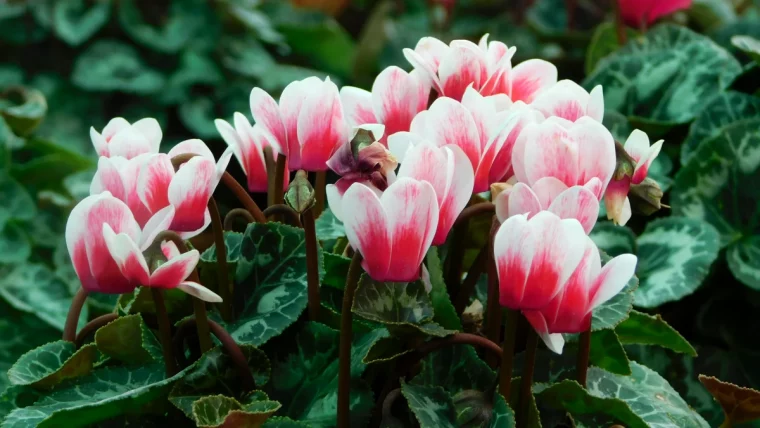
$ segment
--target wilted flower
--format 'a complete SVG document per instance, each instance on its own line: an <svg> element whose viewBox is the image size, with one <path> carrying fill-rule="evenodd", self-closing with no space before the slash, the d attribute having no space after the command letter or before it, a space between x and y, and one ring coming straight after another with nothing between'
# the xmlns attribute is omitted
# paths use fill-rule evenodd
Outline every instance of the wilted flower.
<svg viewBox="0 0 760 428"><path fill-rule="evenodd" d="M119 117L110 120L100 134L92 126L90 130L90 136L94 147L99 156L111 157L119 156L130 159L144 153L158 153L162 135L161 127L154 118L145 118L131 124L123 118Z"/></svg>

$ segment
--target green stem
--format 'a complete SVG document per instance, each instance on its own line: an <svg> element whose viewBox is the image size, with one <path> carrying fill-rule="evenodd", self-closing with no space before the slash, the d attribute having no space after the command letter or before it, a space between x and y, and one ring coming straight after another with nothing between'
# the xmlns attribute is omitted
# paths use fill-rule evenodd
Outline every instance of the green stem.
<svg viewBox="0 0 760 428"><path fill-rule="evenodd" d="M502 311L499 301L499 283L495 260L494 259L494 238L500 224L497 218L494 215L491 229L489 235L489 246L487 266L488 278L488 286L485 333L490 340L496 343L500 342ZM491 358L490 363L492 367L496 367L496 361Z"/></svg>
<svg viewBox="0 0 760 428"><path fill-rule="evenodd" d="M303 225L305 234L308 296L309 319L312 321L317 321L319 316L320 308L319 274L318 253L318 245L317 241L313 208L302 212Z"/></svg>
<svg viewBox="0 0 760 428"><path fill-rule="evenodd" d="M585 389L586 385L588 368L590 355L591 341L591 328L581 333L579 339L579 348L577 358L577 364L576 369L578 381Z"/></svg>
<svg viewBox="0 0 760 428"><path fill-rule="evenodd" d="M177 373L177 369L176 362L174 358L173 345L171 334L171 327L164 300L163 289L154 287L150 287L152 296L155 306L159 330L159 337L162 348L167 378L171 377Z"/></svg>
<svg viewBox="0 0 760 428"><path fill-rule="evenodd" d="M361 253L357 251L352 258L347 277L342 306L340 330L339 357L339 377L337 410L338 428L350 428L350 379L352 330L352 307L354 296L360 277L362 271L361 266L362 257Z"/></svg>
<svg viewBox="0 0 760 428"><path fill-rule="evenodd" d="M506 323L504 327L504 339L502 345L502 356L500 370L499 392L509 403L513 367L517 329L520 313L516 310L508 309Z"/></svg>
<svg viewBox="0 0 760 428"><path fill-rule="evenodd" d="M228 322L232 320L233 303L232 300L232 288L229 279L227 260L227 252L225 243L224 232L218 208L214 198L210 197L208 204L208 208L210 213L212 229L216 250L216 256L218 289L220 296L223 300L220 306L220 311L223 319Z"/></svg>
<svg viewBox="0 0 760 428"><path fill-rule="evenodd" d="M527 337L525 363L521 378L519 402L519 411L517 414L517 427L525 427L530 419L530 407L532 391L532 385L538 341L538 336L532 327L528 325Z"/></svg>
<svg viewBox="0 0 760 428"><path fill-rule="evenodd" d="M83 288L80 288L73 298L67 317L64 328L62 339L69 342L75 342L77 330L77 326L81 311L86 301L89 292Z"/></svg>
<svg viewBox="0 0 760 428"><path fill-rule="evenodd" d="M315 211L313 217L318 218L324 210L325 206L326 192L326 171L317 171L316 173L314 189L315 191L315 206L311 209Z"/></svg>

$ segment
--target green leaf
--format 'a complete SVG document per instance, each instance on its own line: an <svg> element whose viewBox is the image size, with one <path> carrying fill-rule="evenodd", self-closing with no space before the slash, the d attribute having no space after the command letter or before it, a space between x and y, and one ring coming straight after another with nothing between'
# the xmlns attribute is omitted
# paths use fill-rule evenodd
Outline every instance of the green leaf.
<svg viewBox="0 0 760 428"><path fill-rule="evenodd" d="M641 417L632 411L631 407L624 401L616 397L600 396L584 389L579 383L573 380L565 380L550 385L542 384L534 384L533 390L541 404L556 409L566 410L572 415L607 415L631 428L645 428L651 426Z"/></svg>
<svg viewBox="0 0 760 428"><path fill-rule="evenodd" d="M752 236L741 240L735 243L728 250L726 254L726 258L730 269L734 276L742 282L757 288L756 284L760 283L760 236Z"/></svg>
<svg viewBox="0 0 760 428"><path fill-rule="evenodd" d="M488 428L514 428L516 424L514 412L509 406L503 397L496 391L494 399L494 406L492 419Z"/></svg>
<svg viewBox="0 0 760 428"><path fill-rule="evenodd" d="M17 87L11 87L5 90L2 95L2 99L3 104L8 103L8 105L2 107L1 112L3 117L12 130L19 136L24 136L30 134L40 123L44 117L48 107L45 97L40 91L27 87L19 86Z"/></svg>
<svg viewBox="0 0 760 428"><path fill-rule="evenodd" d="M614 223L605 221L598 221L589 235L597 247L613 257L623 254L628 253L636 254L636 236L630 228L623 226L615 225Z"/></svg>
<svg viewBox="0 0 760 428"><path fill-rule="evenodd" d="M625 402L637 416L646 423L639 426L698 427L709 427L704 419L692 409L662 377L650 369L635 362L631 362L632 376L624 376L616 375L595 367L590 367L587 380L587 388L589 395L601 398L617 398Z"/></svg>
<svg viewBox="0 0 760 428"><path fill-rule="evenodd" d="M579 24L585 24L580 20L576 20L574 29L569 29L567 6L564 1L556 0L536 0L527 11L526 16L527 22L531 28L538 32L541 36L566 43L570 41L586 45L590 36L591 28L579 28Z"/></svg>
<svg viewBox="0 0 760 428"><path fill-rule="evenodd" d="M616 110L626 115L648 123L667 125L690 122L704 106L704 101L726 89L741 72L740 64L726 51L707 38L681 26L662 24L651 29L642 37L630 40L624 47L599 61L595 72L586 79L584 85L588 90L599 84L604 87L605 108Z"/></svg>
<svg viewBox="0 0 760 428"><path fill-rule="evenodd" d="M263 428L313 428L312 425L308 424L304 422L295 421L289 418L285 417L273 417L264 422Z"/></svg>
<svg viewBox="0 0 760 428"><path fill-rule="evenodd" d="M343 223L337 219L328 207L318 218L315 223L316 233L319 240L325 240L336 239L345 236L345 229Z"/></svg>
<svg viewBox="0 0 760 428"><path fill-rule="evenodd" d="M738 35L732 37L731 40L732 45L733 45L748 55L755 63L760 64L760 40L750 36Z"/></svg>
<svg viewBox="0 0 760 428"><path fill-rule="evenodd" d="M65 380L86 375L92 370L93 364L98 357L97 348L90 343L77 350L75 345L70 342L59 340L34 349L21 356L17 362L9 369L8 376L11 382L16 385L27 385L42 389L48 389L53 387Z"/></svg>
<svg viewBox="0 0 760 428"><path fill-rule="evenodd" d="M72 294L67 283L58 277L48 268L42 264L26 264L18 265L0 279L0 297L17 309L33 314L50 326L62 331L64 326L72 298ZM84 306L79 319L79 327L83 326L87 319L87 308Z"/></svg>
<svg viewBox="0 0 760 428"><path fill-rule="evenodd" d="M201 254L198 266L201 283L212 290L219 290L217 274L217 265L216 244L214 244ZM226 258L230 280L233 281L235 277L238 262L241 256L241 247L244 235L241 233L230 231L224 231L224 238L227 258Z"/></svg>
<svg viewBox="0 0 760 428"><path fill-rule="evenodd" d="M208 10L207 3L200 0L183 0L185 1L172 2L162 6L134 1L119 1L118 19L125 32L137 42L147 47L163 53L175 53L188 43L194 36L205 29L208 31L206 16L213 16L213 11ZM157 13L163 15L157 20L152 18Z"/></svg>
<svg viewBox="0 0 760 428"><path fill-rule="evenodd" d="M177 104L187 100L194 86L199 85L204 85L215 86L223 82L224 78L215 62L201 53L187 49L180 58L180 63L177 69L169 78L167 84L168 88L161 92L161 104Z"/></svg>
<svg viewBox="0 0 760 428"><path fill-rule="evenodd" d="M281 407L278 402L269 400L266 394L261 391L255 391L242 404L233 398L220 395L206 396L193 403L193 418L197 426L210 428L223 427L229 428L240 427L259 427L275 412Z"/></svg>
<svg viewBox="0 0 760 428"><path fill-rule="evenodd" d="M689 132L681 147L680 160L684 166L693 156L699 145L722 134L728 126L740 121L757 117L760 113L760 97L733 91L727 91L721 93L709 100L689 128Z"/></svg>
<svg viewBox="0 0 760 428"><path fill-rule="evenodd" d="M631 133L633 129L627 117L624 115L614 110L606 109L603 118L603 124L610 132L615 140L624 143Z"/></svg>
<svg viewBox="0 0 760 428"><path fill-rule="evenodd" d="M237 342L259 346L280 333L297 319L307 305L306 253L304 231L300 229L277 223L258 224L254 223L248 226L241 245L241 256L238 262L236 273L236 289L246 293L243 309L235 322L222 323Z"/></svg>
<svg viewBox="0 0 760 428"><path fill-rule="evenodd" d="M257 38L269 43L280 43L284 41L283 36L276 31L267 15L253 8L256 4L244 6L231 3L228 6L229 13L240 21L245 26L254 32Z"/></svg>
<svg viewBox="0 0 760 428"><path fill-rule="evenodd" d="M660 315L650 315L633 310L630 314L628 318L614 329L623 344L637 344L656 345L695 357L697 356L696 350L674 329L663 320Z"/></svg>
<svg viewBox="0 0 760 428"><path fill-rule="evenodd" d="M337 289L341 290L345 289L345 285L351 260L350 258L338 254L328 253L323 253L325 268L325 276L323 282L324 285L328 285Z"/></svg>
<svg viewBox="0 0 760 428"><path fill-rule="evenodd" d="M15 180L3 172L0 172L0 198L3 202L3 208L0 212L0 227L4 227L9 220L32 220L36 215L36 206L34 201L24 187Z"/></svg>
<svg viewBox="0 0 760 428"><path fill-rule="evenodd" d="M625 319L626 319L633 306L633 292L638 286L638 279L635 275L628 283L623 290L611 299L594 310L592 314L592 331L596 331L604 329L609 329L613 328ZM611 257L602 251L600 252L603 266L610 261Z"/></svg>
<svg viewBox="0 0 760 428"><path fill-rule="evenodd" d="M419 423L421 428L456 428L456 414L451 396L442 388L437 386L427 386L415 384L410 384L401 379L401 391L407 402L410 409Z"/></svg>
<svg viewBox="0 0 760 428"><path fill-rule="evenodd" d="M64 387L57 389L30 406L12 410L3 422L3 428L23 428L31 426L43 427L82 427L117 416L131 412L141 411L145 406L154 401L166 396L173 383L182 377L187 369L170 378L166 378L163 363L145 366L131 367L118 366L96 369L89 375L75 380Z"/></svg>
<svg viewBox="0 0 760 428"><path fill-rule="evenodd" d="M590 364L606 370L610 372L622 375L630 375L631 371L628 359L624 349L616 333L617 330L606 329L594 332L591 336L591 345L589 358ZM624 320L618 327L626 322Z"/></svg>
<svg viewBox="0 0 760 428"><path fill-rule="evenodd" d="M667 302L676 301L694 292L701 284L709 272L710 267L717 258L720 247L718 232L710 224L700 220L680 217L669 217L649 222L644 232L637 239L638 251L637 275L639 279L639 286L634 292L634 303L638 306L647 308L655 307Z"/></svg>
<svg viewBox="0 0 760 428"><path fill-rule="evenodd" d="M244 390L239 372L233 361L222 347L216 347L203 354L199 360L191 366L184 377L174 386L169 395L169 401L189 418L193 420L193 404L203 397L211 395L236 393ZM256 383L260 387L268 382L270 377L270 363L265 353L257 348L249 345L242 345L241 349L246 357L247 363Z"/></svg>
<svg viewBox="0 0 760 428"><path fill-rule="evenodd" d="M165 79L160 73L147 67L140 58L138 53L134 47L112 40L99 40L87 48L76 60L71 77L74 84L83 89L90 91L120 91L142 95L148 95L159 91L164 87ZM121 4L130 4L133 2L121 2Z"/></svg>
<svg viewBox="0 0 760 428"><path fill-rule="evenodd" d="M109 0L94 2L88 2L84 0L76 0L74 1L58 2L54 3L53 10L53 14L52 27L58 37L70 45L75 46L79 45L87 40L106 24L110 16L110 10L111 4Z"/></svg>
<svg viewBox="0 0 760 428"><path fill-rule="evenodd" d="M604 22L596 28L586 51L585 62L585 69L586 75L590 75L595 69L600 60L618 50L621 46L618 41L616 26L614 22ZM636 32L627 27L624 27L628 40L638 36Z"/></svg>
<svg viewBox="0 0 760 428"><path fill-rule="evenodd" d="M464 390L488 391L496 381L496 374L484 361L480 359L472 346L466 345L458 345L444 348L429 354L423 361L423 367L419 374L412 379L410 383L419 385L434 386L439 386L452 395L456 394Z"/></svg>
<svg viewBox="0 0 760 428"><path fill-rule="evenodd" d="M26 386L11 386L7 388L3 387L3 389L0 393L0 421L3 421L8 414L15 409L25 407L32 404L39 399L41 392Z"/></svg>
<svg viewBox="0 0 760 428"><path fill-rule="evenodd" d="M431 247L426 256L426 266L430 275L430 281L432 288L429 294L434 312L433 320L446 329L455 330L462 330L462 326L461 321L453 306L444 281L443 276L441 261L436 247Z"/></svg>
<svg viewBox="0 0 760 428"><path fill-rule="evenodd" d="M95 343L101 352L110 357L128 364L143 364L162 361L162 353L160 345L155 336L148 328L140 315L127 315L117 319L97 330L95 334Z"/></svg>
<svg viewBox="0 0 760 428"><path fill-rule="evenodd" d="M0 391L10 384L7 375L8 369L25 353L31 348L41 346L48 342L60 339L60 332L39 321L35 316L24 312L18 311L0 299L0 332L4 338L0 343ZM0 410L0 420L2 420L1 412Z"/></svg>
<svg viewBox="0 0 760 428"><path fill-rule="evenodd" d="M524 424L525 428L542 428L541 420L535 397L535 390L530 396L530 402L528 408L528 412L529 414ZM512 380L510 392L509 403L510 407L515 408L519 405L521 385L522 380L521 377L513 377Z"/></svg>
<svg viewBox="0 0 760 428"><path fill-rule="evenodd" d="M288 355L278 359L279 363L273 367L271 397L283 404L282 414L294 419L319 427L332 427L336 424L337 397L339 332L322 324L309 322L295 338L296 350ZM350 368L352 381L350 410L351 416L351 426L365 426L374 405L372 391L359 379L367 366L361 361L372 345L378 340L389 335L385 329L377 329L361 335L355 333L352 343Z"/></svg>
<svg viewBox="0 0 760 428"><path fill-rule="evenodd" d="M378 340L372 345L365 356L363 357L362 362L366 364L380 363L389 361L414 351L409 348L406 342L396 337L386 337Z"/></svg>
<svg viewBox="0 0 760 428"><path fill-rule="evenodd" d="M156 313L155 304L149 287L139 287L135 291L119 295L115 306L119 315L128 315L142 313ZM188 313L191 309L191 299L189 295L183 291L175 288L164 290L164 298L167 311L168 314L183 313ZM110 309L112 311L113 305Z"/></svg>
<svg viewBox="0 0 760 428"><path fill-rule="evenodd" d="M21 264L27 261L32 252L31 244L22 227L18 224L14 222L8 222L0 232L0 264Z"/></svg>

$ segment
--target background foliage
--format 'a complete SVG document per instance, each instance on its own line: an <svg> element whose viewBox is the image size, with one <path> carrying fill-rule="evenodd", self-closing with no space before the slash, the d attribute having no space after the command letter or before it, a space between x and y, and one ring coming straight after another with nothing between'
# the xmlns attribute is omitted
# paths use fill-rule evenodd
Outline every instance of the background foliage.
<svg viewBox="0 0 760 428"><path fill-rule="evenodd" d="M666 143L650 174L667 193L663 201L671 206L650 217L635 216L627 227L615 227L601 218L591 237L612 256L626 251L639 255L638 281L594 315L595 348L587 393L570 381L534 387L544 426L555 426L553 406L567 409L578 427L616 420L630 426L717 426L724 419L720 407L696 378L703 373L747 387L760 388L758 329L760 300L760 123L759 72L760 1L695 0L691 9L644 33L628 30L629 43L619 46L610 17L610 2L581 1L571 24L563 0L537 0L521 13L519 3L496 0L429 1L294 1L314 8L295 8L285 1L127 0L13 0L0 4L0 355L0 414L3 426L57 425L62 420L129 422L133 412L141 411L140 425L148 427L153 415L168 411L180 421L218 427L232 411L267 419L267 426L328 426L334 414L337 362L337 315L347 262L334 240L342 235L341 225L327 214L318 220L319 235L325 240L323 306L333 316L334 326L296 322L306 303L303 232L280 224L249 228L244 234L228 234L228 258L239 283L254 280L260 287L243 298L242 317L226 327L246 349L260 390L244 397L215 396L235 389L236 377L217 348L173 378L164 379L158 346L146 325L152 309L140 293L118 299L119 313L130 314L108 328L139 338L128 349L103 339L76 351L59 339L70 300L79 285L73 272L62 235L69 209L86 194L97 160L89 138L90 125L99 131L111 117L156 117L164 132L162 149L188 138L203 138L217 153L225 148L212 123L215 118L229 119L236 110L249 116L248 95L254 85L276 94L289 82L312 75L331 77L335 82L369 88L377 72L390 64L410 68L400 52L423 36L477 39L484 33L517 48L514 63L537 56L557 63L560 77L605 87L606 124L621 143L635 127ZM383 371L365 362L393 360L400 343L388 331L437 336L461 327L449 304L439 270L432 269L433 292L428 296L409 285L395 289L431 311L424 319L391 319L364 303L355 327L352 412L358 425L370 419L376 393ZM495 375L468 347L430 355L419 374L401 386L411 417L425 426L449 426L462 409L462 390L488 390ZM116 296L91 296L80 322L114 309ZM513 422L511 410L499 399L494 404L497 427ZM188 315L190 303L181 296L169 296L170 311ZM201 277L213 278L214 248L204 253ZM559 380L562 368L545 366L546 382ZM666 404L651 401L650 391L666 394ZM428 254L427 267L440 265L438 253ZM205 250L211 242L203 235L192 243ZM583 403L562 403L563 397L583 395ZM467 243L471 260L482 243ZM231 164L231 172L243 181L239 166ZM108 361L138 362L142 365L112 365ZM430 409L426 397L435 397L439 407ZM257 251L281 251L257 259ZM170 394L171 407L156 399ZM233 201L220 189L222 205ZM265 241L282 243L276 247L256 244ZM53 392L40 392L39 387L57 387ZM85 401L75 391L92 395Z"/></svg>

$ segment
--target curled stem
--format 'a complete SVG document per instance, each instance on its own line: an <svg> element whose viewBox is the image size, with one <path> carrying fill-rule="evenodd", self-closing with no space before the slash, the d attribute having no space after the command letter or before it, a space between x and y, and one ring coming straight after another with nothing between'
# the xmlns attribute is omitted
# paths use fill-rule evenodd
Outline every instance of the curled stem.
<svg viewBox="0 0 760 428"><path fill-rule="evenodd" d="M577 365L576 369L578 382L585 388L586 386L589 361L591 344L591 328L581 333L579 339L579 348L577 358Z"/></svg>
<svg viewBox="0 0 760 428"><path fill-rule="evenodd" d="M316 234L313 206L302 213L304 231L305 235L306 253L308 296L309 319L312 321L317 321L319 316L320 304L318 250L318 246Z"/></svg>
<svg viewBox="0 0 760 428"><path fill-rule="evenodd" d="M159 331L159 338L161 343L167 378L171 377L177 373L177 366L174 357L173 346L171 334L171 328L169 318L167 313L162 289L154 287L150 287L153 300L155 305Z"/></svg>
<svg viewBox="0 0 760 428"><path fill-rule="evenodd" d="M234 208L228 212L224 219L223 224L224 230L230 231L234 230L234 226L236 218L243 218L246 222L248 224L256 222L255 218L246 209L240 208Z"/></svg>
<svg viewBox="0 0 760 428"><path fill-rule="evenodd" d="M80 288L75 295L70 306L64 328L62 339L71 342L75 342L77 330L77 326L81 311L86 301L89 292L83 288Z"/></svg>
<svg viewBox="0 0 760 428"><path fill-rule="evenodd" d="M108 314L102 315L92 320L85 325L77 334L74 342L77 349L81 347L88 336L102 327L117 319L118 315L115 313L110 313Z"/></svg>
<svg viewBox="0 0 760 428"><path fill-rule="evenodd" d="M272 216L281 216L286 217L293 226L298 227L303 227L298 214L294 209L287 205L282 203L270 206L264 210L264 215L268 218Z"/></svg>
<svg viewBox="0 0 760 428"><path fill-rule="evenodd" d="M315 175L315 183L314 187L315 193L315 206L311 209L314 210L314 217L318 218L324 210L325 206L326 190L326 171L317 171Z"/></svg>
<svg viewBox="0 0 760 428"><path fill-rule="evenodd" d="M490 232L488 258L487 262L488 282L485 334L492 342L500 343L500 335L502 315L502 311L499 302L499 284L495 260L494 259L494 239L500 223L494 215ZM495 367L496 361L490 360L491 366Z"/></svg>
<svg viewBox="0 0 760 428"><path fill-rule="evenodd" d="M502 356L500 368L499 390L500 394L509 402L513 367L517 329L519 321L519 311L508 309L506 323L504 327L504 339L502 345Z"/></svg>
<svg viewBox="0 0 760 428"><path fill-rule="evenodd" d="M352 258L347 277L342 305L340 331L339 356L339 377L337 410L338 428L350 428L350 378L351 356L352 328L352 314L351 310L355 293L360 277L362 271L361 266L362 257L361 253L357 251Z"/></svg>
<svg viewBox="0 0 760 428"><path fill-rule="evenodd" d="M212 229L214 236L216 251L217 277L218 287L219 294L223 301L220 306L222 318L226 321L232 320L232 312L233 308L231 284L229 280L227 260L227 251L224 237L224 233L218 208L214 198L210 197L208 204L208 208L210 213Z"/></svg>
<svg viewBox="0 0 760 428"><path fill-rule="evenodd" d="M529 420L530 405L532 392L532 386L535 363L538 341L538 336L532 327L528 324L525 363L521 378L519 402L519 411L517 414L517 427L524 427Z"/></svg>
<svg viewBox="0 0 760 428"><path fill-rule="evenodd" d="M415 359L420 360L430 353L443 348L459 344L470 345L490 351L491 354L499 359L503 359L503 353L498 344L484 337L478 335L467 333L457 333L443 338L437 338L421 344L415 351Z"/></svg>

